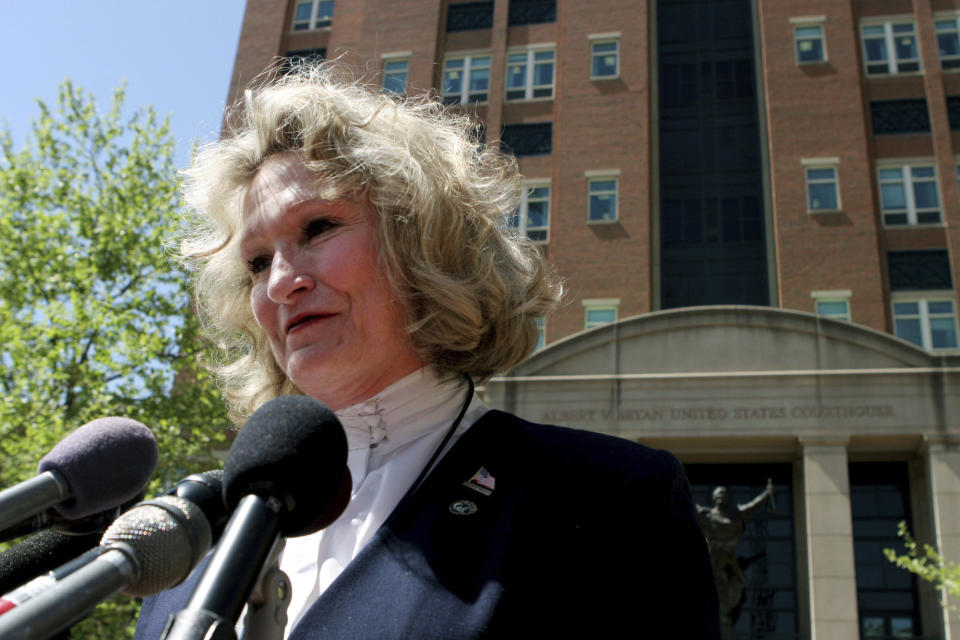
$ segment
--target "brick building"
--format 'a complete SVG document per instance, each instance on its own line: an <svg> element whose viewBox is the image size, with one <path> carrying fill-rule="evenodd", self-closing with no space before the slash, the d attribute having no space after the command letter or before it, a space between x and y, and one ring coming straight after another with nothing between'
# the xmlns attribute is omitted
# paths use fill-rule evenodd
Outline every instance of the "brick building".
<svg viewBox="0 0 960 640"><path fill-rule="evenodd" d="M713 484L727 484L742 502L773 477L778 493L777 510L757 516L741 546L749 584L735 623L736 638L943 638L960 636L960 616L940 610L935 593L885 562L879 549L896 544L895 520L907 520L918 535L960 560L960 423L952 409L960 407L956 286L960 215L960 0L374 0L248 0L231 86L231 100L277 57L341 58L385 90L414 94L430 90L482 120L488 145L499 142L516 154L529 189L513 224L538 243L566 282L566 301L544 326L546 346L516 371L486 384L487 402L530 418L602 431L669 448L686 464L698 502L706 503Z"/></svg>

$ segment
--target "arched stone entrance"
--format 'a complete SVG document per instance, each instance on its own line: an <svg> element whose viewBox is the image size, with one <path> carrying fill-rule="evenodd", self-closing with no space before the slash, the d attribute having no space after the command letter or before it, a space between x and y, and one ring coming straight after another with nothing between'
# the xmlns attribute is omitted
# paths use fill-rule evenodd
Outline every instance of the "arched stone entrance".
<svg viewBox="0 0 960 640"><path fill-rule="evenodd" d="M717 306L655 312L579 333L539 351L507 376L493 378L481 390L487 403L530 420L604 432L673 451L685 464L754 463L790 463L794 471L793 498L795 512L799 637L856 639L859 631L850 476L850 463L901 461L909 471L912 522L918 537L932 541L952 559L960 555L960 355L937 356L895 337L868 328L807 313L765 307ZM948 632L960 638L960 618L942 613L932 592L922 589L918 614L926 637Z"/></svg>

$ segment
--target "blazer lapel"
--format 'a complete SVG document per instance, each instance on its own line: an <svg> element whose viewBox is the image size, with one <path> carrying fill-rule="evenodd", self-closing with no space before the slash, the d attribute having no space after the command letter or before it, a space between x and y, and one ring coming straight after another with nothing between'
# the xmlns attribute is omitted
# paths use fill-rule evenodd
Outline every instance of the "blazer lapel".
<svg viewBox="0 0 960 640"><path fill-rule="evenodd" d="M497 412L489 412L463 435L416 492L404 499L357 557L307 611L290 634L289 639L376 637L467 638L480 636L490 620L502 595L502 575L509 557L508 534L515 534L516 520L512 515L524 490L523 465L524 438Z"/></svg>

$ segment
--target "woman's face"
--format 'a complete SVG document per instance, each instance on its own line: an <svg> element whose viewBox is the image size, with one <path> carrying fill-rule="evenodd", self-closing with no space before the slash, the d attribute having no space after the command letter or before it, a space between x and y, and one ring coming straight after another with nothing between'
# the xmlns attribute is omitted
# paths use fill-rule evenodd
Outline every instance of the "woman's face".
<svg viewBox="0 0 960 640"><path fill-rule="evenodd" d="M268 336L275 360L286 374L304 393L322 401L335 410L363 401L422 365L405 330L405 312L377 264L378 247L375 218L368 205L350 198L323 200L315 176L292 151L270 156L256 172L245 199L240 240L241 256L252 276L251 304L256 321Z"/></svg>

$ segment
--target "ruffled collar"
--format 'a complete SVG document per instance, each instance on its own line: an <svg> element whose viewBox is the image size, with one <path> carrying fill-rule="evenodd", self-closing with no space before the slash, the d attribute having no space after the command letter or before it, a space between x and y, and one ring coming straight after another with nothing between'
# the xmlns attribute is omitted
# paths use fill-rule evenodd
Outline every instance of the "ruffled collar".
<svg viewBox="0 0 960 640"><path fill-rule="evenodd" d="M428 366L408 374L371 398L335 412L343 425L350 451L367 448L379 455L386 453L444 425L449 426L450 416L456 416L456 412L464 401L465 380L458 378L441 378L433 367Z"/></svg>

